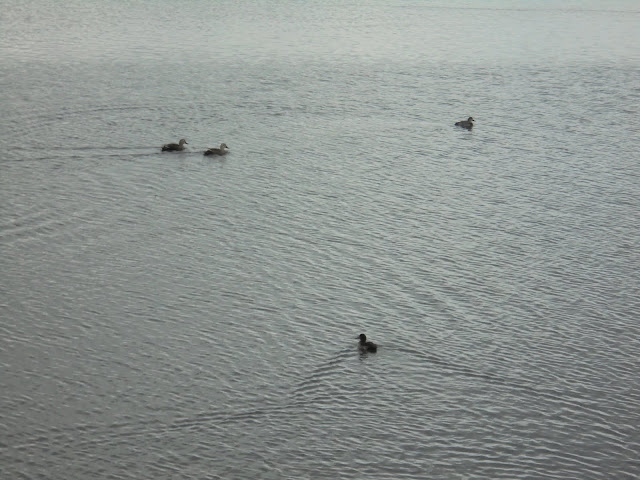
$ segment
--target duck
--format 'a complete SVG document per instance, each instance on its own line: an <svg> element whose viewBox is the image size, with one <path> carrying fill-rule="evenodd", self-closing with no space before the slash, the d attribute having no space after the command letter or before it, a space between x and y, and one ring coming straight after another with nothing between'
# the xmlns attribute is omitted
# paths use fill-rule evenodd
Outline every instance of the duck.
<svg viewBox="0 0 640 480"><path fill-rule="evenodd" d="M471 130L473 128L475 120L471 117L467 117L469 118L466 120L462 120L455 123L455 126L457 126Z"/></svg>
<svg viewBox="0 0 640 480"><path fill-rule="evenodd" d="M162 147L162 151L183 151L185 147L184 146L184 145L189 143L184 139L180 139L178 144L172 143L166 144Z"/></svg>
<svg viewBox="0 0 640 480"><path fill-rule="evenodd" d="M371 341L367 341L367 338L365 334L360 334L359 337L359 348L360 352L370 352L374 353L377 352L377 345Z"/></svg>
<svg viewBox="0 0 640 480"><path fill-rule="evenodd" d="M227 150L229 148L225 143L221 143L219 148L210 148L204 152L205 157L206 156L215 155L224 155L228 153Z"/></svg>

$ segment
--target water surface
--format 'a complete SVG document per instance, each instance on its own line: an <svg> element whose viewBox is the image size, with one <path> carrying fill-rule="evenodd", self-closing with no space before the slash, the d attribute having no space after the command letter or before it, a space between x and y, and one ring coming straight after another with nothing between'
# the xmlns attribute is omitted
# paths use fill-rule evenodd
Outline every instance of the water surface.
<svg viewBox="0 0 640 480"><path fill-rule="evenodd" d="M65 4L37 0L2 2L0 213L1 279L0 471L5 478L181 478L632 479L640 473L639 279L639 12L635 2L351 2L144 2L95 5L78 0ZM380 346L376 355L358 355L355 337L363 331ZM160 153L161 145L185 137L190 144L183 154ZM220 159L201 156L205 148L227 142L232 153ZM478 122L471 133L452 124L471 114Z"/></svg>

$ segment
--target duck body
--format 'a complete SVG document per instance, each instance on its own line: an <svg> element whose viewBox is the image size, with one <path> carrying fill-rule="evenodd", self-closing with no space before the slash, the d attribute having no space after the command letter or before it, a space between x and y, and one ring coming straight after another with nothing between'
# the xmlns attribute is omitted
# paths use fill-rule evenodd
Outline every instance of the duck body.
<svg viewBox="0 0 640 480"><path fill-rule="evenodd" d="M184 145L189 143L184 139L180 139L178 143L172 143L166 144L162 147L162 151L165 152L182 151L185 149Z"/></svg>
<svg viewBox="0 0 640 480"><path fill-rule="evenodd" d="M364 334L360 334L359 337L359 348L360 352L364 353L369 352L373 353L377 352L377 345L371 341L367 341L366 335Z"/></svg>
<svg viewBox="0 0 640 480"><path fill-rule="evenodd" d="M229 148L225 143L221 143L219 148L211 148L205 151L203 155L207 156L218 155L220 156L228 153L227 149Z"/></svg>
<svg viewBox="0 0 640 480"><path fill-rule="evenodd" d="M469 118L466 120L462 120L455 123L455 126L457 126L471 130L473 128L475 120L471 117L467 117Z"/></svg>

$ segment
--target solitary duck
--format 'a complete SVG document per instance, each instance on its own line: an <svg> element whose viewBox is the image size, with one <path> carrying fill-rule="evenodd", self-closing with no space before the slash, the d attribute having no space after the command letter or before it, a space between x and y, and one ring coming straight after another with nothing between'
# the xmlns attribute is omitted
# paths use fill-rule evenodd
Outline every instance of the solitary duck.
<svg viewBox="0 0 640 480"><path fill-rule="evenodd" d="M468 117L468 119L466 120L462 120L455 123L455 126L457 126L465 128L470 130L473 128L474 122L475 121L472 117Z"/></svg>
<svg viewBox="0 0 640 480"><path fill-rule="evenodd" d="M360 352L370 352L375 353L377 350L377 345L371 341L367 341L367 338L365 334L360 334L359 337L359 348Z"/></svg>
<svg viewBox="0 0 640 480"><path fill-rule="evenodd" d="M162 151L183 151L185 147L184 146L184 145L189 143L184 139L180 139L178 144L172 143L166 144L162 147Z"/></svg>
<svg viewBox="0 0 640 480"><path fill-rule="evenodd" d="M205 151L204 154L205 156L216 155L224 155L228 153L227 150L229 148L225 143L221 143L219 148L211 148Z"/></svg>

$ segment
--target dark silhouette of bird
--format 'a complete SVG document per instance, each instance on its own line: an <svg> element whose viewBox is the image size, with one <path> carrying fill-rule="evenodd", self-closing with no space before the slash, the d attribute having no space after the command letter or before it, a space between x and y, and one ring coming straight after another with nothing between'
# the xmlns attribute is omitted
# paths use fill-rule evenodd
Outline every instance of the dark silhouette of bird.
<svg viewBox="0 0 640 480"><path fill-rule="evenodd" d="M360 334L359 337L359 350L362 352L370 352L375 353L377 350L377 345L371 341L367 341L367 338L365 334Z"/></svg>
<svg viewBox="0 0 640 480"><path fill-rule="evenodd" d="M185 147L184 146L184 145L189 143L184 139L180 139L178 143L173 143L165 144L162 148L162 152L169 151L169 152L176 151L183 151Z"/></svg>
<svg viewBox="0 0 640 480"><path fill-rule="evenodd" d="M466 120L462 120L455 123L455 126L457 126L471 130L473 128L475 120L471 117L467 117L469 118Z"/></svg>
<svg viewBox="0 0 640 480"><path fill-rule="evenodd" d="M205 151L204 154L205 156L216 155L224 155L228 153L227 150L229 148L225 143L221 143L219 148L211 148Z"/></svg>

